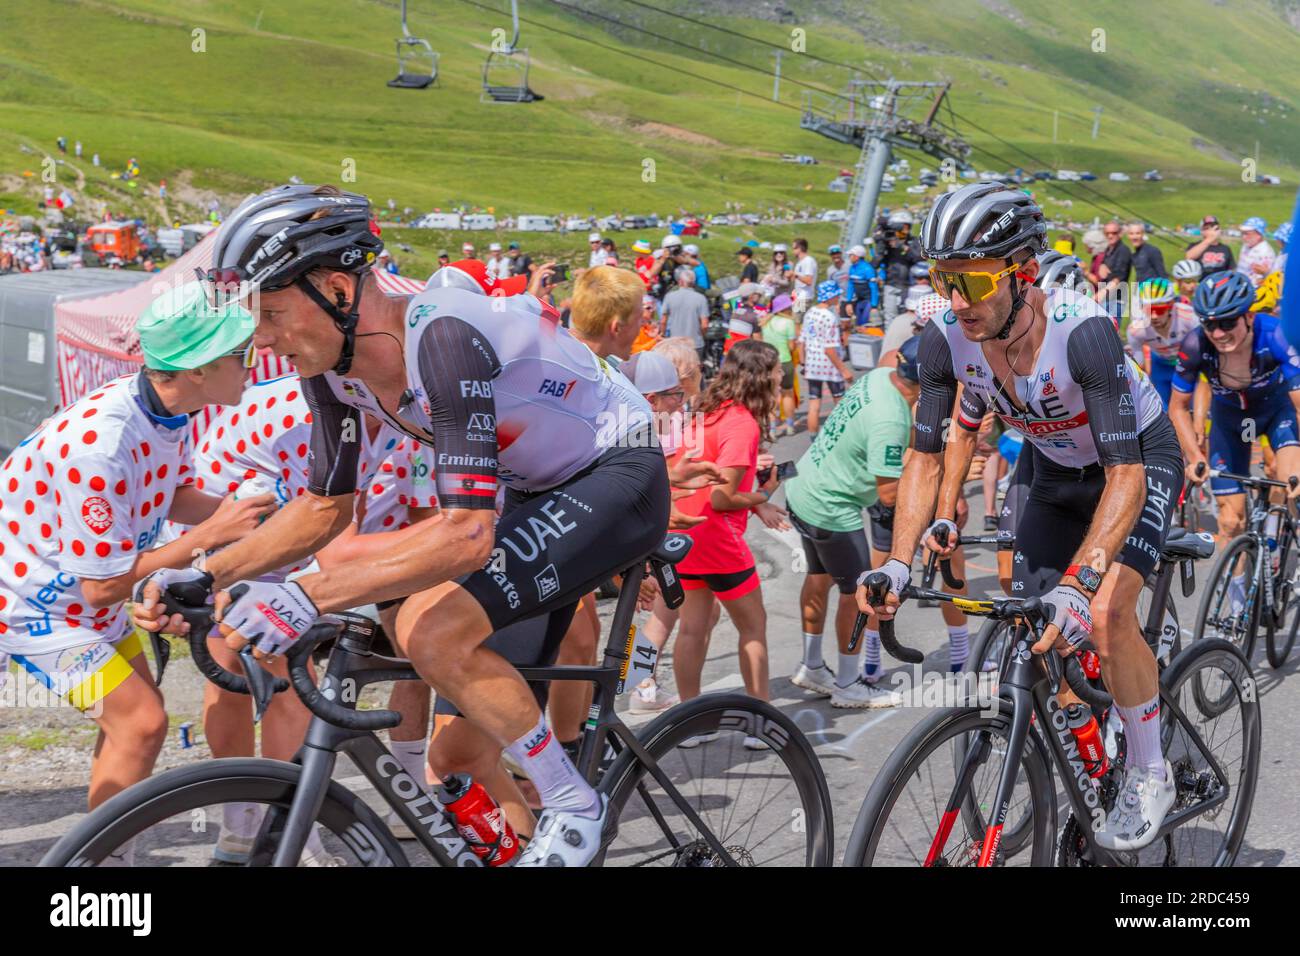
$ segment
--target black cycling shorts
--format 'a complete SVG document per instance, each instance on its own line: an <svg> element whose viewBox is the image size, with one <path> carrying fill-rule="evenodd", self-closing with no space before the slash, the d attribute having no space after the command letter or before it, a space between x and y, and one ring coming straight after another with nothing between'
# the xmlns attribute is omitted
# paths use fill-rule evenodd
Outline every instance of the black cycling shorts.
<svg viewBox="0 0 1300 956"><path fill-rule="evenodd" d="M684 591L690 591L707 589L720 601L736 600L755 590L761 583L756 572L756 567L752 566L737 572L694 574L678 573Z"/></svg>
<svg viewBox="0 0 1300 956"><path fill-rule="evenodd" d="M667 470L662 450L654 443L641 446L630 440L625 447L610 448L587 468L557 488L535 493L508 492L505 510L496 527L493 551L485 567L459 579L459 583L479 602L496 632L520 620L572 606L613 574L620 573L658 547L666 534L670 504Z"/></svg>
<svg viewBox="0 0 1300 956"><path fill-rule="evenodd" d="M804 522L789 508L789 517L792 525L798 531L806 560L808 574L829 575L837 584L842 595L855 593L857 578L872 566L867 537L863 529L847 532L829 531ZM875 527L873 523L872 533L875 538ZM887 552L889 548L876 548Z"/></svg>
<svg viewBox="0 0 1300 956"><path fill-rule="evenodd" d="M1016 530L1024 504L1034 477L1034 449L1030 442L1025 442L1016 461L1011 480L1003 500L1003 504L998 521L998 551L1013 551L1015 546Z"/></svg>
<svg viewBox="0 0 1300 956"><path fill-rule="evenodd" d="M1034 462L1034 478L1027 495L1017 530L1013 564L1012 597L1025 598L1042 595L1055 586L1073 560L1092 522L1108 520L1096 510L1107 480L1100 464L1083 469L1063 467L1040 454ZM1146 578L1158 562L1183 483L1184 463L1173 427L1166 418L1157 420L1138 436L1146 473L1147 494L1144 505L1116 560Z"/></svg>
<svg viewBox="0 0 1300 956"><path fill-rule="evenodd" d="M845 383L841 381L807 379L805 382L808 398L821 400L825 395L825 391L829 390L830 395L838 400L845 393Z"/></svg>

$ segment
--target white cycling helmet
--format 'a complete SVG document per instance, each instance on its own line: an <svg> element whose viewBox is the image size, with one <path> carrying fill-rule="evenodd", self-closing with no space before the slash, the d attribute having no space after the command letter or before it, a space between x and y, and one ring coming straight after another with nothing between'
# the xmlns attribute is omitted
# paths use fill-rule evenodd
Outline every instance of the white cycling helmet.
<svg viewBox="0 0 1300 956"><path fill-rule="evenodd" d="M1203 269L1200 261L1189 259L1185 259L1178 262L1173 266L1172 275L1175 280L1193 279L1198 280L1202 277Z"/></svg>
<svg viewBox="0 0 1300 956"><path fill-rule="evenodd" d="M667 249L679 247L682 244L680 238L676 235L670 234L663 237L661 241L661 248Z"/></svg>
<svg viewBox="0 0 1300 956"><path fill-rule="evenodd" d="M913 216L905 210L899 210L889 214L887 221L889 225L901 224L912 225L914 224Z"/></svg>

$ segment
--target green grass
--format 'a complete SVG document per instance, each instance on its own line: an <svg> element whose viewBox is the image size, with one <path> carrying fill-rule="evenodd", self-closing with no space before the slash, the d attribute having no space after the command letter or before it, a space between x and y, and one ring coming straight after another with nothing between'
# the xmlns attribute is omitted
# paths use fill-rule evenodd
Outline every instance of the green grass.
<svg viewBox="0 0 1300 956"><path fill-rule="evenodd" d="M32 212L41 183L11 178L40 166L18 143L49 151L60 134L85 143L83 213L101 201L120 214L190 219L210 194L229 201L292 176L338 184L421 210L466 205L508 214L712 213L731 201L745 210L843 207L846 197L824 189L838 167L854 165L857 151L799 129L800 83L838 91L848 71L791 54L783 61L782 103L770 102L770 78L695 52L700 46L757 68L771 69L772 50L617 1L563 0L689 43L692 51L583 17L545 0L527 2L524 42L533 56L531 84L548 99L532 106L481 105L477 85L491 30L508 19L460 0L412 0L412 28L432 40L441 54L441 87L421 92L389 90L396 5L375 0L83 0L27 4L0 35L0 207ZM1267 0L1053 3L1043 0L930 0L922 17L909 5L875 4L844 17L837 0L819 0L798 7L810 52L879 75L950 80L955 111L1010 143L968 128L976 169L1064 167L1093 170L1100 182L1035 186L1051 215L1088 220L1118 203L1163 226L1192 222L1211 210L1227 222L1258 213L1274 224L1289 214L1299 167L1300 127L1290 119L1300 98L1300 71L1290 69L1298 36ZM652 0L774 43L787 43L792 26L723 15L706 1ZM1275 189L1241 182L1240 158L1253 154L1260 140L1261 171L1278 173L1288 185ZM459 246L460 236L398 234L419 246L413 261L426 268L440 245ZM732 229L701 244L714 260L751 234ZM1163 170L1165 182L1112 184L1104 176L1114 169L1138 176L1152 166ZM143 178L134 190L109 177L135 155ZM527 234L529 248L560 253L576 244ZM798 168L779 161L782 152L812 153L822 165ZM834 239L837 226L806 228L816 247ZM1091 140L1091 108L1103 106L1102 135ZM1106 29L1107 52L1091 51L1091 30ZM171 187L166 210L155 198L160 177ZM206 30L204 52L192 51L195 28ZM917 203L900 188L886 203ZM346 161L355 163L356 181L340 179ZM788 239L797 227L752 236ZM1052 111L1060 111L1058 141L1052 142ZM1023 25L992 10L1017 10ZM97 150L105 166L94 170L88 156ZM1073 200L1069 212L1050 200ZM72 159L59 176L73 178Z"/></svg>

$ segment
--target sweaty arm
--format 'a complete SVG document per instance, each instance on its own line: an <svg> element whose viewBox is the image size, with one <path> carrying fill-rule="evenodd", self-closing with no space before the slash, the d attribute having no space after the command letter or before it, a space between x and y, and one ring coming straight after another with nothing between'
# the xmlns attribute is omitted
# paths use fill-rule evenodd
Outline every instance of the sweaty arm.
<svg viewBox="0 0 1300 956"><path fill-rule="evenodd" d="M943 477L934 518L955 519L958 503L962 498L963 485L976 451L981 426L986 411L984 401L963 387L955 407L954 426L950 431L944 452L943 467Z"/></svg>
<svg viewBox="0 0 1300 956"><path fill-rule="evenodd" d="M350 560L297 580L319 611L326 613L368 603L405 597L481 568L490 555L494 538L498 446L494 423L496 411L490 383L500 371L500 363L482 335L469 324L452 315L443 315L426 325L418 346L418 369L429 407L433 445L438 450L435 481L443 518L413 525L388 549L358 560ZM460 388L460 382L479 382L480 388Z"/></svg>
<svg viewBox="0 0 1300 956"><path fill-rule="evenodd" d="M1106 484L1095 511L1095 517L1073 561L1105 573L1121 549L1141 511L1146 497L1146 476L1138 433L1138 420L1128 375L1116 374L1125 365L1125 356L1109 317L1092 315L1071 333L1067 346L1067 360L1071 376L1081 387L1090 430L1105 472ZM1131 397L1126 405L1120 404L1123 396Z"/></svg>
<svg viewBox="0 0 1300 956"><path fill-rule="evenodd" d="M1185 459L1189 464L1204 460L1200 448L1203 433L1198 433L1196 425L1197 418L1192 409L1193 397L1200 398L1199 378L1201 353L1198 329L1192 329L1180 344L1176 369L1173 378L1168 414L1177 434ZM1203 414L1199 420L1204 421Z"/></svg>
<svg viewBox="0 0 1300 956"><path fill-rule="evenodd" d="M312 414L307 491L274 513L252 533L209 558L206 567L219 589L291 564L317 552L346 529L352 520L363 426L360 411L337 400L322 376L302 380L302 392Z"/></svg>

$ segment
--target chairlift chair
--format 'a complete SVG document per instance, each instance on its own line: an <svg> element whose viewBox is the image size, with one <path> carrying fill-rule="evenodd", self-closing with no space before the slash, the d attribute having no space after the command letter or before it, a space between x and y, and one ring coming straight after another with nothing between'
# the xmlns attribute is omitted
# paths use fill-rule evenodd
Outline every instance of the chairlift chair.
<svg viewBox="0 0 1300 956"><path fill-rule="evenodd" d="M437 83L438 73L438 53L434 51L427 40L411 35L407 23L407 0L402 0L401 13L403 36L396 40L396 49L398 68L398 75L387 83L388 87L400 89L425 89Z"/></svg>
<svg viewBox="0 0 1300 956"><path fill-rule="evenodd" d="M512 39L503 48L491 50L485 62L483 69L481 103L526 103L541 101L545 98L531 89L528 84L530 61L529 51L518 47L520 31L517 4L517 0L511 0L512 24Z"/></svg>

